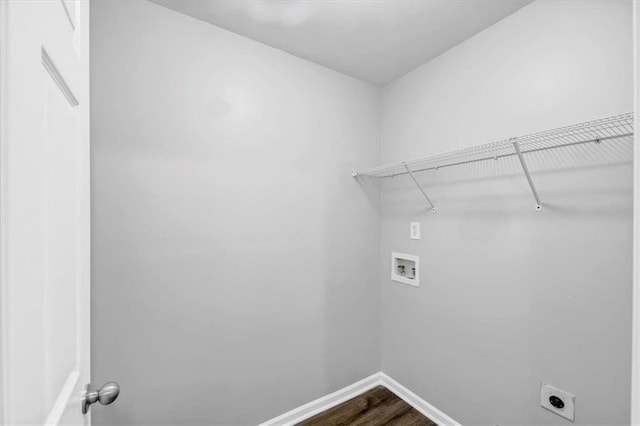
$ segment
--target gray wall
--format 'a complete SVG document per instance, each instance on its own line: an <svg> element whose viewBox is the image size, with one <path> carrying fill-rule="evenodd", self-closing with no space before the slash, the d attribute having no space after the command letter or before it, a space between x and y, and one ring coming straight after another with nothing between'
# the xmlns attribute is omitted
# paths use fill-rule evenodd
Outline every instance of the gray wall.
<svg viewBox="0 0 640 426"><path fill-rule="evenodd" d="M95 424L145 425L210 424L255 424L379 371L378 255L379 251L379 191L359 185L348 173L355 164L373 164L379 160L379 92L377 88L145 1L101 1L92 3L91 42L93 242L92 333L93 383L118 380L123 392L114 406L93 408Z"/></svg>
<svg viewBox="0 0 640 426"><path fill-rule="evenodd" d="M541 379L577 395L575 425L628 424L630 410L632 187L632 164L618 162L629 157L630 145L593 159L591 150L533 157L534 180L545 204L544 212L536 213L532 196L516 162L505 161L422 174L420 178L440 211L430 214L421 196L407 177L384 183L381 252L382 365L385 372L464 425L561 425L569 422L540 408L539 385ZM537 1L383 89L383 162L425 155L630 111L632 107L632 42L631 2L553 2ZM390 251L421 255L421 288L390 282ZM409 221L422 222L422 240L409 241Z"/></svg>
<svg viewBox="0 0 640 426"><path fill-rule="evenodd" d="M374 87L145 1L92 3L93 381L119 380L123 395L113 407L94 409L95 424L255 424L356 381L381 369L465 425L556 425L568 423L539 407L539 382L543 380L577 394L576 425L629 424L631 277L631 165L626 161L629 145L594 159L590 150L565 155L531 157L534 177L546 208L537 214L526 181L513 161L420 175L440 211L431 215L408 178L397 178L382 184L382 217L378 216L379 191L370 179L352 180L348 169L439 152L632 110L631 2L601 1L537 1L381 90ZM418 254L421 258L421 288L390 282L390 251ZM422 241L409 241L409 221L422 222Z"/></svg>

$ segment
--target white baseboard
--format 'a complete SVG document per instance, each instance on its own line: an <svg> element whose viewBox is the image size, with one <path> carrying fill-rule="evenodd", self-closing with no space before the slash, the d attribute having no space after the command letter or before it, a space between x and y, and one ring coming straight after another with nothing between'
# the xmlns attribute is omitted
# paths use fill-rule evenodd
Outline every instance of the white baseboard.
<svg viewBox="0 0 640 426"><path fill-rule="evenodd" d="M441 426L462 426L458 422L419 397L414 393L384 373L378 372L355 383L330 394L310 402L272 419L260 424L259 426L291 426L342 403L379 385L384 386L417 410Z"/></svg>
<svg viewBox="0 0 640 426"><path fill-rule="evenodd" d="M461 424L438 409L384 373L379 373L381 379L382 385L388 389L406 402L434 422L441 426L461 426Z"/></svg>
<svg viewBox="0 0 640 426"><path fill-rule="evenodd" d="M355 383L330 394L310 402L272 419L260 424L259 426L289 426L294 425L304 420L342 403L377 386L382 384L380 376L380 373L376 373Z"/></svg>

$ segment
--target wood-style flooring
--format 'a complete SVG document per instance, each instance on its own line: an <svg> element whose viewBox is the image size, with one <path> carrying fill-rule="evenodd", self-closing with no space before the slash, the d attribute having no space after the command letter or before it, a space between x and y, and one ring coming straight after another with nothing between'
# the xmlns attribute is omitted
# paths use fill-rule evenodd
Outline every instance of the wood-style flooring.
<svg viewBox="0 0 640 426"><path fill-rule="evenodd" d="M378 386L352 399L314 416L298 424L298 426L379 426L385 425L392 426L438 426L434 422L428 419L414 408L383 386Z"/></svg>

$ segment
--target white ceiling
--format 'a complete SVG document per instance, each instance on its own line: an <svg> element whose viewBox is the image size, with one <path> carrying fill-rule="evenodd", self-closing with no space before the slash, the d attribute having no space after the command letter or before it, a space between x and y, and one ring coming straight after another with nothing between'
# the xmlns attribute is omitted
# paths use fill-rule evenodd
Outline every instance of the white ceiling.
<svg viewBox="0 0 640 426"><path fill-rule="evenodd" d="M239 34L360 79L383 86L509 15L531 2L530 0L244 0L150 0L156 3Z"/></svg>

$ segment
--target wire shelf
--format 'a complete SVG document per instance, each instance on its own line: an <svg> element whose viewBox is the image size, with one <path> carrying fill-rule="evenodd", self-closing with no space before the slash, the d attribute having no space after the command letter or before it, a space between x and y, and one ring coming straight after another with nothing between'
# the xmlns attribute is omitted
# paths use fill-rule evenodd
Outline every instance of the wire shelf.
<svg viewBox="0 0 640 426"><path fill-rule="evenodd" d="M540 153L554 149L585 146L594 146L603 147L617 141L627 145L632 144L634 130L633 113L627 113L619 115L522 136L506 139L486 144L446 152L434 155L407 160L364 169L357 169L352 171L353 176L369 176L381 178L391 177L408 174L417 186L434 213L436 208L414 175L414 173L501 159L507 157L517 157L531 189L536 202L536 210L541 211L542 205L528 167L526 159L528 154Z"/></svg>
<svg viewBox="0 0 640 426"><path fill-rule="evenodd" d="M505 157L518 155L513 142L517 142L523 155L535 152L590 143L600 143L633 135L633 112L606 118L503 140L490 143L408 160L364 169L357 169L352 171L352 176L370 176L384 178L407 174L407 165L412 173L490 160L495 160Z"/></svg>

